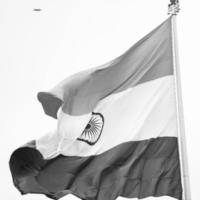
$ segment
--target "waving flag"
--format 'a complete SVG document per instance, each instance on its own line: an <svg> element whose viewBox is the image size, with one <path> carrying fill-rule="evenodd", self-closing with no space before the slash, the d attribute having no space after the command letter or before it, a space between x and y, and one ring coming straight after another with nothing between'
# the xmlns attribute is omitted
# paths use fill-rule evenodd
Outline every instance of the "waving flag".
<svg viewBox="0 0 200 200"><path fill-rule="evenodd" d="M172 39L171 28L171 17L143 38L121 56L104 65L78 73L65 79L49 92L39 92L38 97L46 114L58 120L56 129L40 138L27 144L13 152L10 161L10 168L15 186L24 194L29 193L41 193L53 199L58 199L70 193L82 199L91 200L114 200L119 196L130 198L143 198L151 196L157 197L167 195L182 200L182 192L177 135L177 115L176 110Z"/></svg>

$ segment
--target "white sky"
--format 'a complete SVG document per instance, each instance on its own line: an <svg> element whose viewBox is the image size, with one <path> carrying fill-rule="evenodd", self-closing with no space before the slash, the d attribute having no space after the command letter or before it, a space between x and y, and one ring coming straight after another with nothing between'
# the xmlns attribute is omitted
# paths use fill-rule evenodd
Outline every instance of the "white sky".
<svg viewBox="0 0 200 200"><path fill-rule="evenodd" d="M1 179L0 188L1 195L4 199L25 200L42 200L47 199L43 196L39 195L27 195L22 197L18 191L13 186L8 166L9 157L12 151L28 141L39 137L49 130L53 129L57 122L44 114L41 105L37 102L36 95L38 91L48 90L65 77L78 71L105 63L121 54L141 38L167 18L167 10L168 0L142 0L138 1L134 0L40 0L0 0L0 77L1 105L0 126L1 130L0 151L0 157L1 161L0 170L0 175ZM200 34L199 19L200 19L199 8L200 3L196 0L192 1L180 0L181 6L181 11L177 19L178 29L179 49L184 111L190 173L192 197L196 200L200 194L199 185L200 175L199 171L200 167L200 159L198 155L200 151L200 132L199 126L200 120L199 116L200 108L200 80L199 76L200 70L200 64L198 60L199 54L199 38ZM78 199L70 195L62 199L69 200L73 200ZM34 12L33 8L41 8L42 12ZM170 198L164 197L155 199L162 200L169 200Z"/></svg>

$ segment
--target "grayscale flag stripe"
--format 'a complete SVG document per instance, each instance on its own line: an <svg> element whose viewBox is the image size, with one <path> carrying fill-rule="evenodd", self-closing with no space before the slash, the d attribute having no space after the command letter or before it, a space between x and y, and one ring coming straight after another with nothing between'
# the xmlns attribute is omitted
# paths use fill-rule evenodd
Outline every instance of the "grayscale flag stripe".
<svg viewBox="0 0 200 200"><path fill-rule="evenodd" d="M152 138L148 140L126 142L115 147L100 155L84 157L68 156L59 156L50 160L44 160L38 150L34 149L34 145L20 148L13 153L10 160L10 167L15 185L23 194L30 193L37 193L46 194L49 198L58 199L67 194L71 193L82 199L93 200L114 200L119 196L130 198L144 198L150 196L158 197L165 195L173 197L181 200L182 193L180 171L178 150L177 137L161 137L159 138Z"/></svg>
<svg viewBox="0 0 200 200"><path fill-rule="evenodd" d="M93 115L79 116L70 116L60 111L58 118L57 128L55 131L51 131L43 135L36 140L36 146L46 160L60 154L67 156L87 156L100 154L124 142L144 140L146 139L167 136L177 136L177 120L174 86L174 76L170 75L140 84L134 87L121 92L110 95L98 103L93 112L101 114L101 119L95 117L97 124L93 122L89 123L90 119L94 117ZM99 138L95 145L89 145L78 140L78 139L84 131L88 123L92 125L87 130L83 136L83 138L90 142Z"/></svg>
<svg viewBox="0 0 200 200"><path fill-rule="evenodd" d="M92 112L98 102L111 94L120 92L139 84L165 76L173 74L172 49L171 26L171 17L147 35L121 56L102 66L78 73L65 79L49 92L42 92L38 93L38 100L42 103L45 113L57 119L57 112L61 104L63 112L72 115L83 115Z"/></svg>

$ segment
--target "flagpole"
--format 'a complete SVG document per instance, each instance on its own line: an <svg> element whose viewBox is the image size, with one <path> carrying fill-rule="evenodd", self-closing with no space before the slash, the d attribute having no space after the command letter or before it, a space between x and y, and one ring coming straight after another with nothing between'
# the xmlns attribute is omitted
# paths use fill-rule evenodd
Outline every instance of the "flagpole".
<svg viewBox="0 0 200 200"><path fill-rule="evenodd" d="M172 26L172 37L173 57L173 61L175 80L175 89L176 99L177 119L178 138L179 152L181 171L181 178L183 190L183 200L191 200L190 182L189 177L188 161L187 156L186 142L185 131L184 123L183 108L182 100L181 87L180 71L179 64L178 49L177 38L176 17L176 16L180 9L179 6L179 2L177 1L173 1L171 0L171 3L168 8L168 14L171 14Z"/></svg>

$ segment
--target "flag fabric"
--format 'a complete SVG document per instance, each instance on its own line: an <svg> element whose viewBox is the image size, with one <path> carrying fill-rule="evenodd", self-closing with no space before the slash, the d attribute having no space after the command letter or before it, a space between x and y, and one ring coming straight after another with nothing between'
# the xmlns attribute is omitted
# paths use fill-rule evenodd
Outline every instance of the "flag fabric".
<svg viewBox="0 0 200 200"><path fill-rule="evenodd" d="M130 198L143 198L151 196L157 197L167 195L182 200L182 191L177 132L177 121L173 58L171 17L164 22L143 38L121 56L101 66L78 73L67 78L50 91L38 93L38 99L41 103L46 114L57 119L58 123L56 129L38 139L28 143L14 151L10 159L10 168L15 185L22 194L33 193L43 194L53 199L58 199L68 194L73 194L81 199L90 200L114 200L120 196Z"/></svg>

